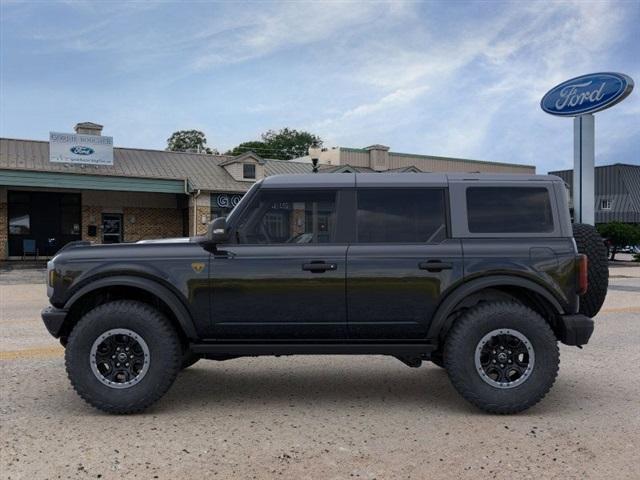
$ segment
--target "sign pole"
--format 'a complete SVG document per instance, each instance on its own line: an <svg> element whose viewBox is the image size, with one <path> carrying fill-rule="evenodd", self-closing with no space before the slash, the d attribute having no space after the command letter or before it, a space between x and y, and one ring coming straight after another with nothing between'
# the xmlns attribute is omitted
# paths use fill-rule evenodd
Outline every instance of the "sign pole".
<svg viewBox="0 0 640 480"><path fill-rule="evenodd" d="M574 158L573 181L573 192L574 222L594 225L595 221L594 211L595 203L594 193L595 153L595 123L593 114L586 114L574 117Z"/></svg>

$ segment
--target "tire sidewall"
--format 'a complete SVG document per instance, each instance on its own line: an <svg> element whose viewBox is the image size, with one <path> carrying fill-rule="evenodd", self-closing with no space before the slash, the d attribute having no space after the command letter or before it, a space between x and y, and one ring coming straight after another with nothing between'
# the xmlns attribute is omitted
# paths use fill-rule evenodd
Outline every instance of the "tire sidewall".
<svg viewBox="0 0 640 480"><path fill-rule="evenodd" d="M481 309L474 312L473 322L467 322L464 329L452 338L453 342L448 342L445 347L445 366L452 376L465 383L465 389L481 403L501 405L514 405L526 403L539 396L540 391L546 392L554 382L557 373L559 359L557 341L545 321L535 313L525 308L510 311L506 308ZM498 329L510 329L518 331L528 339L532 346L535 357L533 370L528 378L520 385L503 389L492 386L482 379L475 364L475 353L480 340L487 334Z"/></svg>
<svg viewBox="0 0 640 480"><path fill-rule="evenodd" d="M146 305L135 302L116 302L100 306L86 314L72 331L65 352L68 374L80 394L91 403L96 402L125 407L144 404L152 399L158 392L166 390L176 376L170 373L176 369L176 358L180 359L181 353L177 342L160 329L158 325L167 322L160 313ZM115 328L126 328L136 333L145 341L149 349L149 368L143 378L131 387L119 389L107 386L98 379L91 368L90 357L92 345L101 334Z"/></svg>

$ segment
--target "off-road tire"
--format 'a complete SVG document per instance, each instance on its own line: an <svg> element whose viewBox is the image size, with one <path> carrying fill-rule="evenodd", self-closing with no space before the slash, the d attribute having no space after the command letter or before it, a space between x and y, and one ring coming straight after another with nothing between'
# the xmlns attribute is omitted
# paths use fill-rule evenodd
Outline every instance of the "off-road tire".
<svg viewBox="0 0 640 480"><path fill-rule="evenodd" d="M109 413L122 414L136 413L146 409L166 393L176 378L182 362L182 350L178 335L173 326L158 310L144 303L128 300L120 300L103 304L86 313L74 327L69 337L65 352L65 361L67 374L75 391L88 403L96 408ZM111 329L129 329L141 337L149 348L149 366L146 373L137 384L126 388L114 389L101 382L92 370L90 359L92 345L100 336Z"/></svg>
<svg viewBox="0 0 640 480"><path fill-rule="evenodd" d="M608 254L607 249L601 236L593 226L586 224L573 224L573 234L577 247L579 253L584 254L588 257L588 288L586 293L580 297L580 305L579 312L589 317L594 317L600 310L604 302L607 293L608 287L609 272L608 267Z"/></svg>
<svg viewBox="0 0 640 480"><path fill-rule="evenodd" d="M556 378L559 366L559 351L556 337L549 325L542 317L532 310L517 302L491 302L474 307L462 315L454 324L445 339L444 352L444 364L454 388L468 401L486 412L501 414L510 414L524 411L537 403L548 393ZM534 350L535 360L530 376L522 383L511 388L501 389L488 384L477 371L475 360L475 351L482 337L497 329L510 329L518 331L529 340Z"/></svg>
<svg viewBox="0 0 640 480"><path fill-rule="evenodd" d="M199 355L187 348L183 354L181 366L181 370L188 368L198 362L201 358Z"/></svg>

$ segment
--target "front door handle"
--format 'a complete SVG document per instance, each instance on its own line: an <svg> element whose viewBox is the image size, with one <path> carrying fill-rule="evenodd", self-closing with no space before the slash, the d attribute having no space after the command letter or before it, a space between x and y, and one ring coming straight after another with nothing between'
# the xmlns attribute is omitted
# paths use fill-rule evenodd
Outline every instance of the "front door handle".
<svg viewBox="0 0 640 480"><path fill-rule="evenodd" d="M314 273L322 273L328 270L337 270L337 265L333 263L328 263L320 261L315 262L305 263L302 266L302 270L307 271Z"/></svg>
<svg viewBox="0 0 640 480"><path fill-rule="evenodd" d="M430 272L438 272L444 270L449 270L453 268L453 266L451 263L434 260L429 260L431 261L420 262L418 266L422 270L426 270Z"/></svg>

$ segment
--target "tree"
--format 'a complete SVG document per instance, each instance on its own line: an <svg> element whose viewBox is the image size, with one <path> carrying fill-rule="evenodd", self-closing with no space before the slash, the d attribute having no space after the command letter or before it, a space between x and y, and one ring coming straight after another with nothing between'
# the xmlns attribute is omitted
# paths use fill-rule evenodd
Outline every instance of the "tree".
<svg viewBox="0 0 640 480"><path fill-rule="evenodd" d="M248 142L244 142L235 147L231 150L228 151L224 154L235 156L251 151L262 157L271 157L267 153L268 151L265 146L264 142L258 141L250 141Z"/></svg>
<svg viewBox="0 0 640 480"><path fill-rule="evenodd" d="M597 229L602 236L607 239L611 246L611 255L610 260L614 260L616 254L619 249L629 245L635 245L640 243L640 227L634 225L617 222L612 222L610 223L598 225Z"/></svg>
<svg viewBox="0 0 640 480"><path fill-rule="evenodd" d="M294 129L284 128L278 131L270 130L261 135L262 141L256 141L244 142L226 153L229 155L237 155L250 150L263 157L286 160L307 155L309 147L314 146L321 146L323 142L320 137L305 131L298 131Z"/></svg>
<svg viewBox="0 0 640 480"><path fill-rule="evenodd" d="M167 151L188 152L192 152L212 154L217 154L218 152L210 148L206 145L207 141L204 132L197 130L181 130L173 133L169 139L167 139Z"/></svg>
<svg viewBox="0 0 640 480"><path fill-rule="evenodd" d="M309 147L314 146L322 146L322 140L317 136L305 131L299 131L292 129L284 128L277 132L270 130L263 134L262 139L266 146L274 152L276 156L270 158L288 159L295 158L307 155Z"/></svg>

